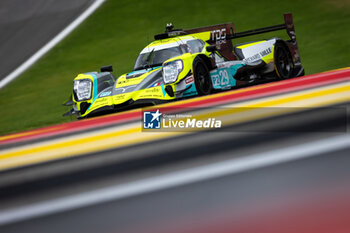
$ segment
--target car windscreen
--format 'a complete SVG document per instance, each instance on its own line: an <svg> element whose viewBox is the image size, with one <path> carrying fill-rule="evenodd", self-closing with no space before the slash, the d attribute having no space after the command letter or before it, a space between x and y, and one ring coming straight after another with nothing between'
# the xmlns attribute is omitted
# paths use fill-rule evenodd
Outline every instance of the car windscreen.
<svg viewBox="0 0 350 233"><path fill-rule="evenodd" d="M182 54L182 51L179 46L174 46L176 47L172 47L164 49L159 50L151 49L150 47L150 51L145 53L141 53L138 57L135 64L134 69L134 70L138 70L152 67L161 66L163 62L173 57L178 56Z"/></svg>

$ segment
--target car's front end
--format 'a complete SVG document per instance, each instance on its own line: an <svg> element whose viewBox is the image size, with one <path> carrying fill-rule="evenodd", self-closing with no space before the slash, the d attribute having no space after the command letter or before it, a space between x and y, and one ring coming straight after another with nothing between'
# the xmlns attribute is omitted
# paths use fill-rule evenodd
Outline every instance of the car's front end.
<svg viewBox="0 0 350 233"><path fill-rule="evenodd" d="M150 105L166 102L181 98L197 95L197 90L194 83L193 70L193 61L199 54L202 56L209 56L209 53L205 51L205 43L197 38L190 36L184 36L180 37L164 39L155 41L143 49L136 60L134 68L132 72L122 75L115 80L105 78L114 76L109 72L96 72L80 74L74 79L74 84L72 100L73 108L68 114L75 114L79 118L90 116L106 111L116 111L135 106ZM187 46L188 41L195 41L199 46L195 52Z"/></svg>

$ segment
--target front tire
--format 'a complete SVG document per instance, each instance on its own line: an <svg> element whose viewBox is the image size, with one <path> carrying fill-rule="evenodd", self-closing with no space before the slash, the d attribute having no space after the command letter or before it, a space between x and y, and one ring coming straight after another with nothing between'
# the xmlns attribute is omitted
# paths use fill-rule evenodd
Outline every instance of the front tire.
<svg viewBox="0 0 350 233"><path fill-rule="evenodd" d="M193 66L194 80L197 91L199 96L206 95L210 94L212 89L212 85L210 77L209 70L207 66L203 60L201 58L197 57L194 62Z"/></svg>
<svg viewBox="0 0 350 233"><path fill-rule="evenodd" d="M274 60L275 70L276 74L279 79L285 79L292 78L294 66L291 55L287 47L287 46L280 42L275 43L274 54Z"/></svg>

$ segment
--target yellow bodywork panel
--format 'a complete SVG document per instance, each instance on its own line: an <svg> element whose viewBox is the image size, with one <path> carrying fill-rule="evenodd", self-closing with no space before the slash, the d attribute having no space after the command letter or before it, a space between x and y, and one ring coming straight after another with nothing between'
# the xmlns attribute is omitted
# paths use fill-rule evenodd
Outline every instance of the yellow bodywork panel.
<svg viewBox="0 0 350 233"><path fill-rule="evenodd" d="M193 36L200 39L204 41L206 41L210 40L211 32L212 31L208 31L204 32L192 34Z"/></svg>
<svg viewBox="0 0 350 233"><path fill-rule="evenodd" d="M274 62L274 47L276 46L272 46L272 53L271 53L267 55L262 57L262 60L267 64L271 62Z"/></svg>
<svg viewBox="0 0 350 233"><path fill-rule="evenodd" d="M93 81L93 77L91 75L87 74L80 74L73 80L76 80L89 79Z"/></svg>

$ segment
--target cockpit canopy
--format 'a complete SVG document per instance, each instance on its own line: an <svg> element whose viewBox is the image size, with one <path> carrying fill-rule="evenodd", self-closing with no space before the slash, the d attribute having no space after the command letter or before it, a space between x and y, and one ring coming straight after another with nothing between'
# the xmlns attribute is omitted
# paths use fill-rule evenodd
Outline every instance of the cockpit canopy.
<svg viewBox="0 0 350 233"><path fill-rule="evenodd" d="M160 43L157 45L153 46L154 42L142 50L137 59L134 66L134 70L139 70L154 67L161 66L165 61L174 57L179 56L185 53L200 53L203 49L205 44L202 40L192 37L189 39L182 39L174 40L174 42L164 44Z"/></svg>

